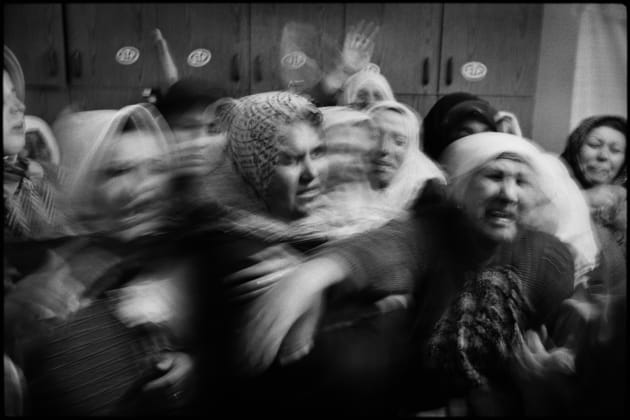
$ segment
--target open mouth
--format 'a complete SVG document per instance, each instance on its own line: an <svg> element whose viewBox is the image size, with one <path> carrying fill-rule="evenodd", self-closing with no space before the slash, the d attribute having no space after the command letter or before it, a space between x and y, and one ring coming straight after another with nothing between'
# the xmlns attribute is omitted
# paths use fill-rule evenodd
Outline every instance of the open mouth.
<svg viewBox="0 0 630 420"><path fill-rule="evenodd" d="M509 225L515 223L516 219L516 214L514 211L493 209L486 210L485 218L493 224L498 225Z"/></svg>

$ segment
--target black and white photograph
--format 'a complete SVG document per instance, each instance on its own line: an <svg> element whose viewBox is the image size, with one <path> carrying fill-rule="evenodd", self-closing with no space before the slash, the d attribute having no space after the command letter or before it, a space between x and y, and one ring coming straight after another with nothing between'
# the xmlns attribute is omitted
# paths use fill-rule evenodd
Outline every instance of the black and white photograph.
<svg viewBox="0 0 630 420"><path fill-rule="evenodd" d="M420 3L56 2L3 2L4 416L96 416L363 417L626 416L627 362L627 8L621 3Z"/></svg>

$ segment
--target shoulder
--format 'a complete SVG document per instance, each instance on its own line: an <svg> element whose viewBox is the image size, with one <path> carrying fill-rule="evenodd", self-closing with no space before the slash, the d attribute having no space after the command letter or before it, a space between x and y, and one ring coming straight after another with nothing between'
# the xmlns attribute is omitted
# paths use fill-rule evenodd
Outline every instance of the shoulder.
<svg viewBox="0 0 630 420"><path fill-rule="evenodd" d="M569 245L563 242L555 236L548 233L527 228L524 228L520 239L531 248L535 257L543 259L541 261L554 266L558 269L568 269L573 270L573 257Z"/></svg>

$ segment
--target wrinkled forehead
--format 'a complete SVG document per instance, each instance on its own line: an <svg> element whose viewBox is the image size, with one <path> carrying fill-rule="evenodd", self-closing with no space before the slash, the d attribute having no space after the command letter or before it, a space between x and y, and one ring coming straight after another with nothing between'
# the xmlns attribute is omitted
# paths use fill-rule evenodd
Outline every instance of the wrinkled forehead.
<svg viewBox="0 0 630 420"><path fill-rule="evenodd" d="M530 161L521 155L514 153L503 153L490 160L480 167L478 171L500 171L512 175L519 175L536 176L536 172L535 168Z"/></svg>

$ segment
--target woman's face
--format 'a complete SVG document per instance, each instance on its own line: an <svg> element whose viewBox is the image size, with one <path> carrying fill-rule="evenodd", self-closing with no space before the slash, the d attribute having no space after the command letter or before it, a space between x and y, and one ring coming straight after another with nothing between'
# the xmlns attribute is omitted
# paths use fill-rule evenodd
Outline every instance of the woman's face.
<svg viewBox="0 0 630 420"><path fill-rule="evenodd" d="M138 234L146 229L154 227L167 199L167 186L169 178L169 172L164 160L163 150L154 137L147 133L139 132L123 133L114 143L110 151L106 154L101 167L97 170L94 194L95 204L117 224L116 229L132 229Z"/></svg>
<svg viewBox="0 0 630 420"><path fill-rule="evenodd" d="M534 173L529 165L521 161L505 158L500 158L487 163L474 174L466 187L461 205L484 234L496 242L508 242L514 239L518 230L517 225L521 220L522 216L532 208L538 197L534 184Z"/></svg>
<svg viewBox="0 0 630 420"><path fill-rule="evenodd" d="M388 186L400 168L403 162L411 141L406 130L407 125L404 116L394 111L388 110L384 110L376 113L373 117L374 124L376 128L377 135L376 146L372 152L371 164L372 164L371 176L372 182L377 188L384 188Z"/></svg>
<svg viewBox="0 0 630 420"><path fill-rule="evenodd" d="M3 72L3 142L4 156L17 154L25 147L25 128L24 117L25 107L18 97L13 83L8 73L5 69Z"/></svg>
<svg viewBox="0 0 630 420"><path fill-rule="evenodd" d="M327 148L327 157L329 168L329 181L339 183L365 180L368 170L368 155L373 143L373 133L371 128L367 123L353 125L347 124L343 124L331 127L325 133Z"/></svg>
<svg viewBox="0 0 630 420"><path fill-rule="evenodd" d="M318 131L308 123L298 122L281 129L277 136L279 152L278 162L271 177L267 192L266 201L272 215L283 219L292 220L308 215L312 206L321 193L326 173L325 147Z"/></svg>
<svg viewBox="0 0 630 420"><path fill-rule="evenodd" d="M626 142L626 138L624 134L617 130L607 126L601 126L591 130L579 151L578 160L583 173L586 180L595 185L609 184L619 172L625 160Z"/></svg>
<svg viewBox="0 0 630 420"><path fill-rule="evenodd" d="M450 129L447 134L447 139L451 142L464 137L474 134L483 132L492 131L489 125L481 121L473 119L466 119L460 123Z"/></svg>
<svg viewBox="0 0 630 420"><path fill-rule="evenodd" d="M372 81L367 81L360 87L353 102L356 107L360 109L364 109L368 107L377 102L385 100L385 96L382 90L376 82Z"/></svg>

